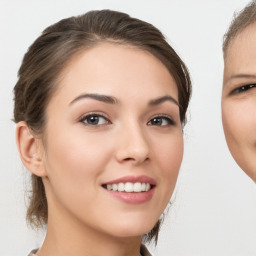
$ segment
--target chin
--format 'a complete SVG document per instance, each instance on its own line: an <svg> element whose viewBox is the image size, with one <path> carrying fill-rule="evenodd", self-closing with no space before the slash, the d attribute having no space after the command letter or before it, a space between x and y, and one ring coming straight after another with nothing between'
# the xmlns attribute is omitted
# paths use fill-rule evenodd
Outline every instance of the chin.
<svg viewBox="0 0 256 256"><path fill-rule="evenodd" d="M140 237L150 232L153 228L157 222L157 219L153 224L151 220L150 223L144 222L146 221L136 222L136 221L132 223L128 221L128 222L117 227L116 225L116 229L115 232L117 236L122 237L136 237L140 236Z"/></svg>

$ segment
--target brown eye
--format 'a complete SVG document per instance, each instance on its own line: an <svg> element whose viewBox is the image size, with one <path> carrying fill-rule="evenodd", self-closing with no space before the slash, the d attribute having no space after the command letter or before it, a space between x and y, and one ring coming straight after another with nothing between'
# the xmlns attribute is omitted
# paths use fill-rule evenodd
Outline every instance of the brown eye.
<svg viewBox="0 0 256 256"><path fill-rule="evenodd" d="M96 114L92 114L85 116L79 121L82 122L87 125L96 126L107 124L110 122L104 117L104 116Z"/></svg>
<svg viewBox="0 0 256 256"><path fill-rule="evenodd" d="M166 116L159 116L152 118L148 123L148 125L157 126L164 126L173 125L175 124L171 118Z"/></svg>

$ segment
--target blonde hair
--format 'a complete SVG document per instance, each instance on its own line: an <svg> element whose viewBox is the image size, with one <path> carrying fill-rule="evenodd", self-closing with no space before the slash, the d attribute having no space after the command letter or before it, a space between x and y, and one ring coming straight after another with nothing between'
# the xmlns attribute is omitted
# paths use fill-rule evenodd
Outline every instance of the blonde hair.
<svg viewBox="0 0 256 256"><path fill-rule="evenodd" d="M254 0L253 0L243 9L239 12L234 14L234 17L227 31L224 36L223 41L223 54L225 60L228 48L230 44L239 33L240 33L246 28L250 25L256 22L256 1Z"/></svg>

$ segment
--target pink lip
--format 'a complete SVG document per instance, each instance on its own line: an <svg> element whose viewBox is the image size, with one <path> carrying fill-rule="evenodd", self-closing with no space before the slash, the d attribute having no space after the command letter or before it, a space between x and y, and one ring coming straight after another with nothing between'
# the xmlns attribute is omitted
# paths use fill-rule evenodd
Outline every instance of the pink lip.
<svg viewBox="0 0 256 256"><path fill-rule="evenodd" d="M105 189L105 191L115 198L125 203L132 204L140 204L148 202L153 196L155 189L156 182L154 179L144 175L141 176L127 176L110 181L109 181L103 184L105 185L110 184L114 184L130 182L135 183L135 182L146 183L153 185L153 187L149 190L150 191L137 193L138 192L121 192L109 190Z"/></svg>
<svg viewBox="0 0 256 256"><path fill-rule="evenodd" d="M146 192L137 193L133 192L133 193L113 191L109 190L104 190L107 192L112 196L121 201L125 203L132 204L140 204L148 202L153 196L153 195L155 191L155 187L153 187L153 188Z"/></svg>
<svg viewBox="0 0 256 256"><path fill-rule="evenodd" d="M148 183L152 185L156 185L156 181L153 178L143 175L139 176L127 176L123 177L113 180L109 181L103 184L115 184L123 182L124 183L129 182L136 183L134 182Z"/></svg>

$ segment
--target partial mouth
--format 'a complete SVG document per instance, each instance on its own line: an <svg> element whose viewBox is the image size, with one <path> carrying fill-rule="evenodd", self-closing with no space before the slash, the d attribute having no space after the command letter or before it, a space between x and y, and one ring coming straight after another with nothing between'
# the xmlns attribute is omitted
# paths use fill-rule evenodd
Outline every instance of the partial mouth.
<svg viewBox="0 0 256 256"><path fill-rule="evenodd" d="M106 184L102 185L103 187L104 188L111 191L126 192L133 193L131 192L137 193L146 192L153 188L154 186L149 183L145 183L135 182L136 183L128 182L124 183L120 182L121 183L113 184Z"/></svg>

